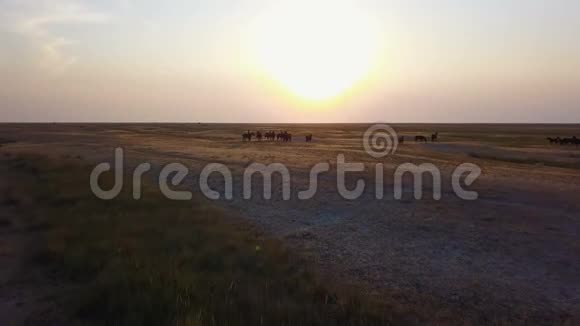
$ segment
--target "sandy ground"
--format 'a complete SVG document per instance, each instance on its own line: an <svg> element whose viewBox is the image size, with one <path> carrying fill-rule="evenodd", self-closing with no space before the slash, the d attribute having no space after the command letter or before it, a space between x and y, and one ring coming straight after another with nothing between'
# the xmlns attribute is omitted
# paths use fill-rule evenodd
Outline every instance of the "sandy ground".
<svg viewBox="0 0 580 326"><path fill-rule="evenodd" d="M154 167L149 176L155 176L163 165L170 162L181 162L192 169L185 184L198 192L197 174L208 162L224 163L234 174L234 199L214 202L233 214L255 222L265 233L284 239L292 248L311 259L330 277L365 288L373 295L411 304L434 300L449 309L481 317L492 322L506 316L515 316L549 323L566 320L580 312L580 164L580 149L570 146L550 146L544 137L580 135L580 126L454 125L401 125L394 128L407 138L395 154L378 160L364 152L361 137L367 126L361 125L128 125L4 125L0 126L0 138L15 143L5 143L0 150L36 152L75 157L94 163L112 160L113 148L120 146L125 149L127 172L137 163L150 162ZM410 182L406 182L403 200L394 200L392 193L394 167L407 162L417 163L431 162L442 170L443 198L438 201L429 198L431 186L427 185L425 199L419 201L412 198ZM242 174L245 167L253 163L283 163L291 171L292 200L282 200L280 178L274 178L274 194L272 200L261 199L259 181L255 178L254 195L249 201L242 198ZM353 189L357 178L364 180L367 186L362 197L356 200L345 200L338 195L336 187L335 162L338 154L344 154L348 162L364 162L367 171L353 174L347 181L349 189ZM479 200L464 201L455 196L450 187L450 174L457 165L464 162L479 164L484 173L470 189L479 191ZM240 134L247 129L286 129L293 133L295 141L291 143L242 143ZM318 191L312 200L299 200L296 193L307 188L310 168L319 162L330 162L332 171L319 177ZM379 162L385 165L385 198L378 200L374 197L374 165ZM415 144L410 138L418 134L429 136L436 129L439 133L439 143ZM213 187L220 190L223 181L217 175L209 181ZM314 133L314 143L304 143L303 134Z"/></svg>

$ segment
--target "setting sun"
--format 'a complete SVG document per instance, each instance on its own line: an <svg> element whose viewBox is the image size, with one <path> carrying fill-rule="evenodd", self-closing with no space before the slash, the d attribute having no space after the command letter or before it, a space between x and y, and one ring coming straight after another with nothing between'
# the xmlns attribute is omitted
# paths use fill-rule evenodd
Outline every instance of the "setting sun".
<svg viewBox="0 0 580 326"><path fill-rule="evenodd" d="M266 13L256 26L256 53L258 64L267 76L297 97L309 101L322 101L338 96L362 81L370 71L379 49L379 39L377 31L368 16L353 5L332 3L332 6L319 3L305 6L297 4L276 7Z"/></svg>

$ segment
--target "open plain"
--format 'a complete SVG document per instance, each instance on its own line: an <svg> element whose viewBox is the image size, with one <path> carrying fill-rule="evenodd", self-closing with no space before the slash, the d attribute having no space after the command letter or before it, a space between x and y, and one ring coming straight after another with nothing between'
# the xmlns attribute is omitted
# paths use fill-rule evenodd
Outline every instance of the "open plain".
<svg viewBox="0 0 580 326"><path fill-rule="evenodd" d="M65 157L90 163L113 162L114 148L123 147L127 175L139 164L147 161L154 167L144 175L154 181L166 163L180 162L191 170L181 187L199 193L199 172L209 163L223 163L233 174L233 199L206 200L236 219L253 224L261 235L279 239L294 252L310 261L327 278L363 291L369 296L402 307L436 306L438 314L434 319L445 320L446 316L462 315L465 321L496 322L574 323L580 312L580 146L550 144L545 137L580 135L580 125L440 124L395 124L391 126L405 139L394 154L378 159L367 154L362 145L364 131L371 125L355 124L6 124L0 125L1 152ZM441 171L442 199L433 200L433 184L427 180L422 200L413 199L412 181L404 179L402 200L393 197L394 171L402 163L432 163ZM252 163L283 163L290 172L291 197L287 201L282 198L282 179L274 174L271 200L262 198L261 178L253 178L253 198L243 199L243 170ZM461 163L472 163L481 167L482 174L468 189L479 193L477 200L465 201L456 196L451 187L451 173ZM342 198L337 191L336 162L341 153L348 162L364 162L366 171L349 173L345 184L352 190L359 179L365 181L365 190L360 198L349 200ZM247 130L286 130L293 134L293 142L260 141L243 142L241 136ZM316 163L330 163L330 171L319 176L317 191L311 199L298 199L298 192L309 188L309 172ZM384 164L384 197L377 200L375 186L376 163ZM415 135L429 136L439 132L437 142L415 143ZM223 179L216 174L210 178L210 185L223 194ZM84 180L74 180L89 187L89 175ZM313 142L304 141L307 134L313 134Z"/></svg>

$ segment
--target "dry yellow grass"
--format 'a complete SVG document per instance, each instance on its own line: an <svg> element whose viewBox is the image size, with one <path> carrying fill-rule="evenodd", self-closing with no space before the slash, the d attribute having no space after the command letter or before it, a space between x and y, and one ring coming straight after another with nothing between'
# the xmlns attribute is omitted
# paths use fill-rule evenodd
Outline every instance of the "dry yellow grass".
<svg viewBox="0 0 580 326"><path fill-rule="evenodd" d="M579 135L580 126L574 125L394 125L396 130L408 138L395 155L379 161L391 168L403 162L432 162L441 168L444 182L444 198L440 201L415 201L406 197L401 201L372 199L372 188L358 201L345 201L335 195L333 175L321 180L319 193L310 201L296 201L296 192L306 187L309 167L319 162L335 162L337 153L345 154L347 161L362 161L369 167L378 162L363 151L361 139L367 125L223 125L203 124L112 125L78 124L74 125L2 125L0 137L14 141L3 146L4 151L42 153L55 157L67 156L72 159L94 163L112 159L113 147L124 146L128 165L151 161L155 170L150 177L166 162L179 161L191 168L191 174L184 186L195 189L195 176L207 162L225 163L234 173L234 180L239 181L244 167L253 162L267 163L282 162L292 171L292 200L284 201L276 196L269 202L255 198L248 201L235 197L233 201L212 202L228 215L238 216L264 234L276 238L332 278L332 283L351 284L372 298L390 302L407 311L437 303L441 305L433 320L461 320L491 323L495 321L565 323L578 313L580 274L578 236L580 204L576 201L580 188L580 150L573 146L550 145L545 137ZM482 166L483 174L472 188L481 194L477 202L461 202L450 192L448 182L451 171L461 162L472 162ZM297 141L287 144L259 143L241 143L241 133L248 130L264 129L289 130ZM427 136L439 130L439 143L415 144L409 137L420 134ZM370 184L374 175L369 171L355 175ZM313 143L306 143L299 136L311 133L315 136ZM134 241L127 237L126 246L135 246Z"/></svg>

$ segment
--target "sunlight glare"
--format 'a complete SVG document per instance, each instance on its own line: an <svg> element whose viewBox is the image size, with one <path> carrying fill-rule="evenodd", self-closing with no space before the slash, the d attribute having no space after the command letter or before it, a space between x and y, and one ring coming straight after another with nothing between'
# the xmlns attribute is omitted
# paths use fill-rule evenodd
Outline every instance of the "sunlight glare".
<svg viewBox="0 0 580 326"><path fill-rule="evenodd" d="M317 1L317 3L298 1L287 5L275 7L264 15L257 26L256 35L256 47L258 64L268 76L296 96L309 101L322 101L339 95L361 81L370 70L378 53L379 39L377 29L372 23L369 15L365 14L354 5L346 2L336 1Z"/></svg>

